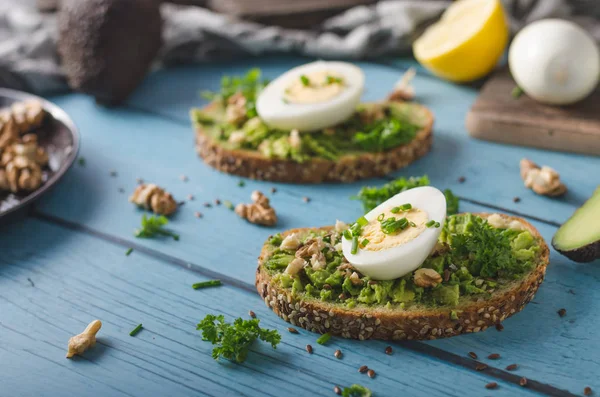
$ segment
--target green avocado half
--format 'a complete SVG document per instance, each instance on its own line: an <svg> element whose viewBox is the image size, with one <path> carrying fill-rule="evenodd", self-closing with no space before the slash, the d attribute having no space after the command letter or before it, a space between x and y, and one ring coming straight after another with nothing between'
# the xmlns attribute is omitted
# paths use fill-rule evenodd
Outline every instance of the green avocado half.
<svg viewBox="0 0 600 397"><path fill-rule="evenodd" d="M596 259L600 258L600 187L598 187L590 198L578 209L574 213L558 230L555 234L552 240L552 246L561 254L577 262L590 262Z"/></svg>

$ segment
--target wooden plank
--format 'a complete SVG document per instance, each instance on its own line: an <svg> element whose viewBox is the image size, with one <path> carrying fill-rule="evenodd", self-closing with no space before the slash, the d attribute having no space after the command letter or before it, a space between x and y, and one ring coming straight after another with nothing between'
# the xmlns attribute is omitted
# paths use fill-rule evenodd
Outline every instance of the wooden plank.
<svg viewBox="0 0 600 397"><path fill-rule="evenodd" d="M316 345L316 335L301 330L297 335L286 332L288 324L271 314L257 294L249 294L227 286L203 290L193 290L190 285L201 278L182 269L170 268L156 260L135 252L126 257L123 249L87 236L34 220L25 220L0 233L0 313L0 382L5 390L12 390L19 395L219 395L273 396L288 395L328 395L335 384L361 383L373 389L376 395L393 395L399 390L411 396L482 394L485 384L495 379L475 371L467 371L397 346L394 355L385 355L385 342L360 343L335 338L326 346ZM277 350L258 344L254 346L247 362L241 365L215 361L210 357L211 345L201 341L200 333L195 330L195 323L207 313L223 313L229 318L246 317L249 309L255 311L263 326L279 330L284 338ZM95 317L103 321L97 346L81 357L70 360L64 358L67 340ZM532 394L512 384L501 381L494 395ZM357 372L357 368L366 363L378 372L374 380ZM138 323L144 323L144 329L134 338L127 334ZM315 346L313 355L308 355L303 347L309 343ZM335 348L345 352L341 361L333 357ZM31 230L36 230L35 247L30 244Z"/></svg>
<svg viewBox="0 0 600 397"><path fill-rule="evenodd" d="M490 77L483 87L479 95L467 115L466 123L467 129L473 137L498 142L595 155L600 155L600 115L597 110L600 103L600 87L588 97L573 105L560 107L541 104L524 94L515 99L511 94L516 85L507 68Z"/></svg>
<svg viewBox="0 0 600 397"><path fill-rule="evenodd" d="M476 89L444 82L423 73L417 76L414 83L418 100L432 109L436 118L434 129L434 142L432 152L412 165L394 175L415 175L427 173L437 186L454 188L461 196L561 223L589 197L600 181L595 175L600 165L600 158L503 145L476 140L469 137L465 129L465 116L477 95ZM167 69L151 75L136 92L130 101L130 105L172 118L187 126L189 108L205 103L199 96L200 90L218 90L221 75L242 74L252 67L259 66L267 77L271 78L296 65L308 62L308 58L273 57L261 60L250 58L233 64L227 63ZM524 187L519 175L519 162L524 156L538 163L554 167L562 176L570 192L559 200L538 196ZM357 63L365 70L367 86L363 99L369 101L381 99L387 94L402 72L396 68L368 63ZM303 189L309 194L323 190L318 188ZM413 61L403 60L402 67L414 65ZM467 182L463 184L456 182L460 176L466 177ZM521 202L517 204L513 202L513 197L521 197ZM188 150L189 142L183 150Z"/></svg>

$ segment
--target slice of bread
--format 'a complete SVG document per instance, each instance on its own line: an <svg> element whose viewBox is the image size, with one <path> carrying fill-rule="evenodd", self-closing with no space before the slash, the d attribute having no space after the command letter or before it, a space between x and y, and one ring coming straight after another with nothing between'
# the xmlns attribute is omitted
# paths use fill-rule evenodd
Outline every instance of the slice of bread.
<svg viewBox="0 0 600 397"><path fill-rule="evenodd" d="M313 158L300 164L291 160L266 157L256 150L228 149L217 140L212 137L200 126L196 126L196 149L206 164L226 173L233 174L254 179L288 183L298 183L351 182L356 180L382 176L404 167L426 154L430 149L433 140L432 131L434 117L431 111L424 106L414 103L409 103L424 121L423 126L411 142L383 152L365 153L341 156L336 162L322 158ZM207 105L202 111L211 112L211 105Z"/></svg>
<svg viewBox="0 0 600 397"><path fill-rule="evenodd" d="M324 302L317 298L299 299L292 295L290 288L282 288L279 283L275 283L263 265L268 253L268 244L264 246L258 261L259 263L256 275L256 285L258 293L275 313L292 324L317 333L329 333L347 338L359 339L410 340L435 339L482 331L501 322L522 309L534 296L544 278L549 259L549 249L537 230L528 222L520 218L502 215L504 219L518 221L534 236L540 247L536 261L536 267L520 279L509 283L495 290L489 298L482 298L480 295L461 297L458 306L452 307L447 306L431 307L414 305L404 309L362 305L349 309L344 304ZM294 229L283 233L284 236L293 233L298 233L309 229ZM492 214L477 213L478 216L486 218ZM457 317L451 319L451 311L455 311ZM331 226L319 229L330 230Z"/></svg>

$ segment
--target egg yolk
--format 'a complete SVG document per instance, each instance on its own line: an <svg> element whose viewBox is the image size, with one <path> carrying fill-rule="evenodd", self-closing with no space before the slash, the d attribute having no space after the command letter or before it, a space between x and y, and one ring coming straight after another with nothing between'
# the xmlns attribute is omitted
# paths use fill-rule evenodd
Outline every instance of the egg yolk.
<svg viewBox="0 0 600 397"><path fill-rule="evenodd" d="M383 219L394 218L398 220L405 217L409 223L412 222L415 226L408 226L404 229L392 234L387 234L383 232L380 221L375 219L367 224L362 230L361 239L366 238L370 242L364 247L360 248L368 251L379 251L388 249L405 244L413 240L428 228L424 225L428 222L428 213L418 208L414 208L407 211L401 211L397 213L391 213L393 207L389 207L383 214Z"/></svg>
<svg viewBox="0 0 600 397"><path fill-rule="evenodd" d="M344 79L340 75L330 71L324 70L320 70L307 74L305 74L293 79L285 91L284 98L288 103L303 104L308 104L325 102L337 96L345 90Z"/></svg>

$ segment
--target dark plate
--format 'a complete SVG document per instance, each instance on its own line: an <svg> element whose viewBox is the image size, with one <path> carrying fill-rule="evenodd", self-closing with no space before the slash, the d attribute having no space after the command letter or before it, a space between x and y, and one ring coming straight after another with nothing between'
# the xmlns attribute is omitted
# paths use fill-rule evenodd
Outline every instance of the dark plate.
<svg viewBox="0 0 600 397"><path fill-rule="evenodd" d="M36 99L41 102L44 109L48 113L42 126L32 132L37 134L39 143L47 151L49 158L49 165L43 172L43 184L35 191L22 194L13 194L9 192L0 191L0 221L10 214L28 206L52 188L62 177L75 161L79 148L80 137L77 128L66 112L54 104L39 97L22 92L8 89L0 88L0 109L9 106L13 103L29 99Z"/></svg>

